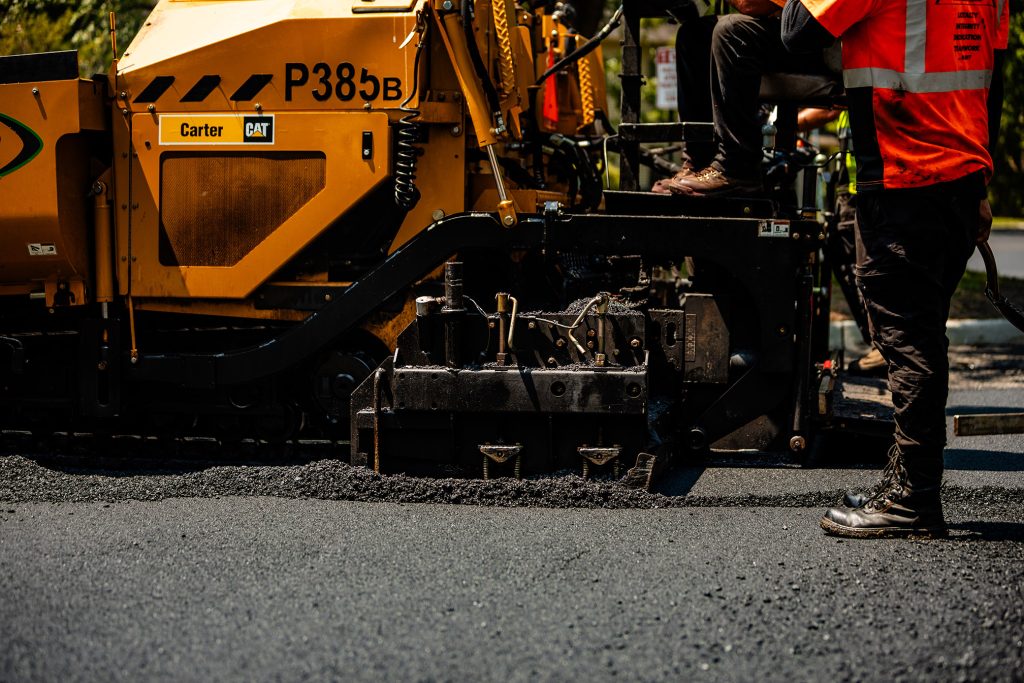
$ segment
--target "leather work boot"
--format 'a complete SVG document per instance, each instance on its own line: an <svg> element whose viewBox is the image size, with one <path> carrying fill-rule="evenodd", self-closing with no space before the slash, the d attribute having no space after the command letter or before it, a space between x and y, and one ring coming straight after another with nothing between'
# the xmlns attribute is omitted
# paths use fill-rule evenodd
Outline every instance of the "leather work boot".
<svg viewBox="0 0 1024 683"><path fill-rule="evenodd" d="M677 180L673 178L667 182L667 186L673 193L691 196L720 196L734 194L756 194L762 191L762 183L758 180L732 178L716 168L711 166L694 175Z"/></svg>
<svg viewBox="0 0 1024 683"><path fill-rule="evenodd" d="M685 166L669 178L664 178L657 181L652 185L651 192L661 194L665 194L669 195L673 194L671 187L672 183L696 175L697 171L691 166Z"/></svg>
<svg viewBox="0 0 1024 683"><path fill-rule="evenodd" d="M939 487L916 490L895 486L883 494L870 500L862 507L853 509L844 507L830 508L821 519L820 525L830 535L853 538L898 538L911 537L940 538L948 535L948 530L943 517Z"/></svg>
<svg viewBox="0 0 1024 683"><path fill-rule="evenodd" d="M888 370L888 365L877 348L873 348L868 353L853 361L849 365L847 370L850 375L864 376L883 377L887 376Z"/></svg>
<svg viewBox="0 0 1024 683"><path fill-rule="evenodd" d="M888 452L888 460L881 472L881 479L868 490L862 492L848 491L844 494L843 505L850 508L859 508L889 487L892 482L898 475L902 466L902 454L898 445L894 443Z"/></svg>
<svg viewBox="0 0 1024 683"><path fill-rule="evenodd" d="M820 522L821 527L831 535L855 538L932 537L944 537L949 533L943 517L940 492L941 467L931 476L917 476L910 479L901 453L897 447L889 482L885 487L861 506L856 508L838 507L827 510Z"/></svg>

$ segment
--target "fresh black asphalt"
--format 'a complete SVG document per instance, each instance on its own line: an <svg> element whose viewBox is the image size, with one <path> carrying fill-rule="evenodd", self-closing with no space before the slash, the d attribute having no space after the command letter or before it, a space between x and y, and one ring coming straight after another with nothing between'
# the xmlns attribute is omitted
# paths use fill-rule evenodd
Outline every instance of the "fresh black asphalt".
<svg viewBox="0 0 1024 683"><path fill-rule="evenodd" d="M949 510L954 535L947 541L840 542L819 532L817 508L710 508L639 510L508 509L464 506L374 504L256 497L142 502L13 505L0 522L0 642L0 678L7 680L613 680L1019 680L1024 673L1024 528L1019 517L984 508Z"/></svg>
<svg viewBox="0 0 1024 683"><path fill-rule="evenodd" d="M379 477L329 461L284 467L223 467L159 472L90 470L10 456L0 458L0 680L262 680L683 680L1024 681L1024 449L1019 435L954 439L947 453L946 511L953 535L945 541L843 541L825 536L816 525L823 508L846 486L868 483L870 470L745 467L692 468L673 473L658 495L633 492L569 475L521 483ZM950 411L1009 410L1024 404L1020 380L992 389L959 389L950 395Z"/></svg>

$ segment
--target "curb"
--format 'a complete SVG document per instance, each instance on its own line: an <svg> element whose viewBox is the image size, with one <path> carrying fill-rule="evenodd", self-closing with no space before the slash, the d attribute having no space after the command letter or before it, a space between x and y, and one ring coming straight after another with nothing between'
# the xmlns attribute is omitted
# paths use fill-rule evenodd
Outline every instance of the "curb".
<svg viewBox="0 0 1024 683"><path fill-rule="evenodd" d="M978 346L1013 344L1024 344L1024 334L1005 319L960 319L950 320L947 324L947 335L951 346L967 345ZM852 358L867 352L870 348L863 341L859 330L853 320L831 322L829 344L831 349L842 348L847 356Z"/></svg>

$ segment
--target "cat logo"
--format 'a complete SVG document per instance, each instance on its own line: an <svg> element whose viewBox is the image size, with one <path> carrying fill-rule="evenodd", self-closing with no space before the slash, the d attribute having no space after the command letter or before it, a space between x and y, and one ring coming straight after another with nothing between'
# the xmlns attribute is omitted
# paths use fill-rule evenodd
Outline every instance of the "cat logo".
<svg viewBox="0 0 1024 683"><path fill-rule="evenodd" d="M246 143L273 143L274 132L273 127L274 120L272 115L270 116L245 116L243 123L243 141Z"/></svg>

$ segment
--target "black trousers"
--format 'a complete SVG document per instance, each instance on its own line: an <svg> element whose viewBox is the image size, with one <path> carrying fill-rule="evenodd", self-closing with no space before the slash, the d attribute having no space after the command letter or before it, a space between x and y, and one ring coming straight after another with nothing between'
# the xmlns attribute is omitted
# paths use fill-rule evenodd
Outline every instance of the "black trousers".
<svg viewBox="0 0 1024 683"><path fill-rule="evenodd" d="M761 76L766 73L828 74L822 54L793 54L787 51L781 40L781 20L776 18L756 18L740 14L730 14L719 18L714 27L711 43L711 91L712 111L718 148L713 165L730 177L750 179L759 177L763 140L759 116Z"/></svg>
<svg viewBox="0 0 1024 683"><path fill-rule="evenodd" d="M889 365L889 384L895 408L895 439L903 453L911 485L921 489L941 482L944 445L946 441L945 407L948 391L948 340L945 333L951 299L977 241L979 203L985 192L980 172L959 180L915 189L860 192L857 196L857 282L866 306L872 339Z"/></svg>
<svg viewBox="0 0 1024 683"><path fill-rule="evenodd" d="M676 37L676 57L679 117L681 121L709 123L713 121L711 97L711 50L712 36L718 20L718 16L697 16L696 7L692 5L692 15L681 21ZM700 170L710 165L717 150L717 143L710 141L684 141L682 159L684 164Z"/></svg>

